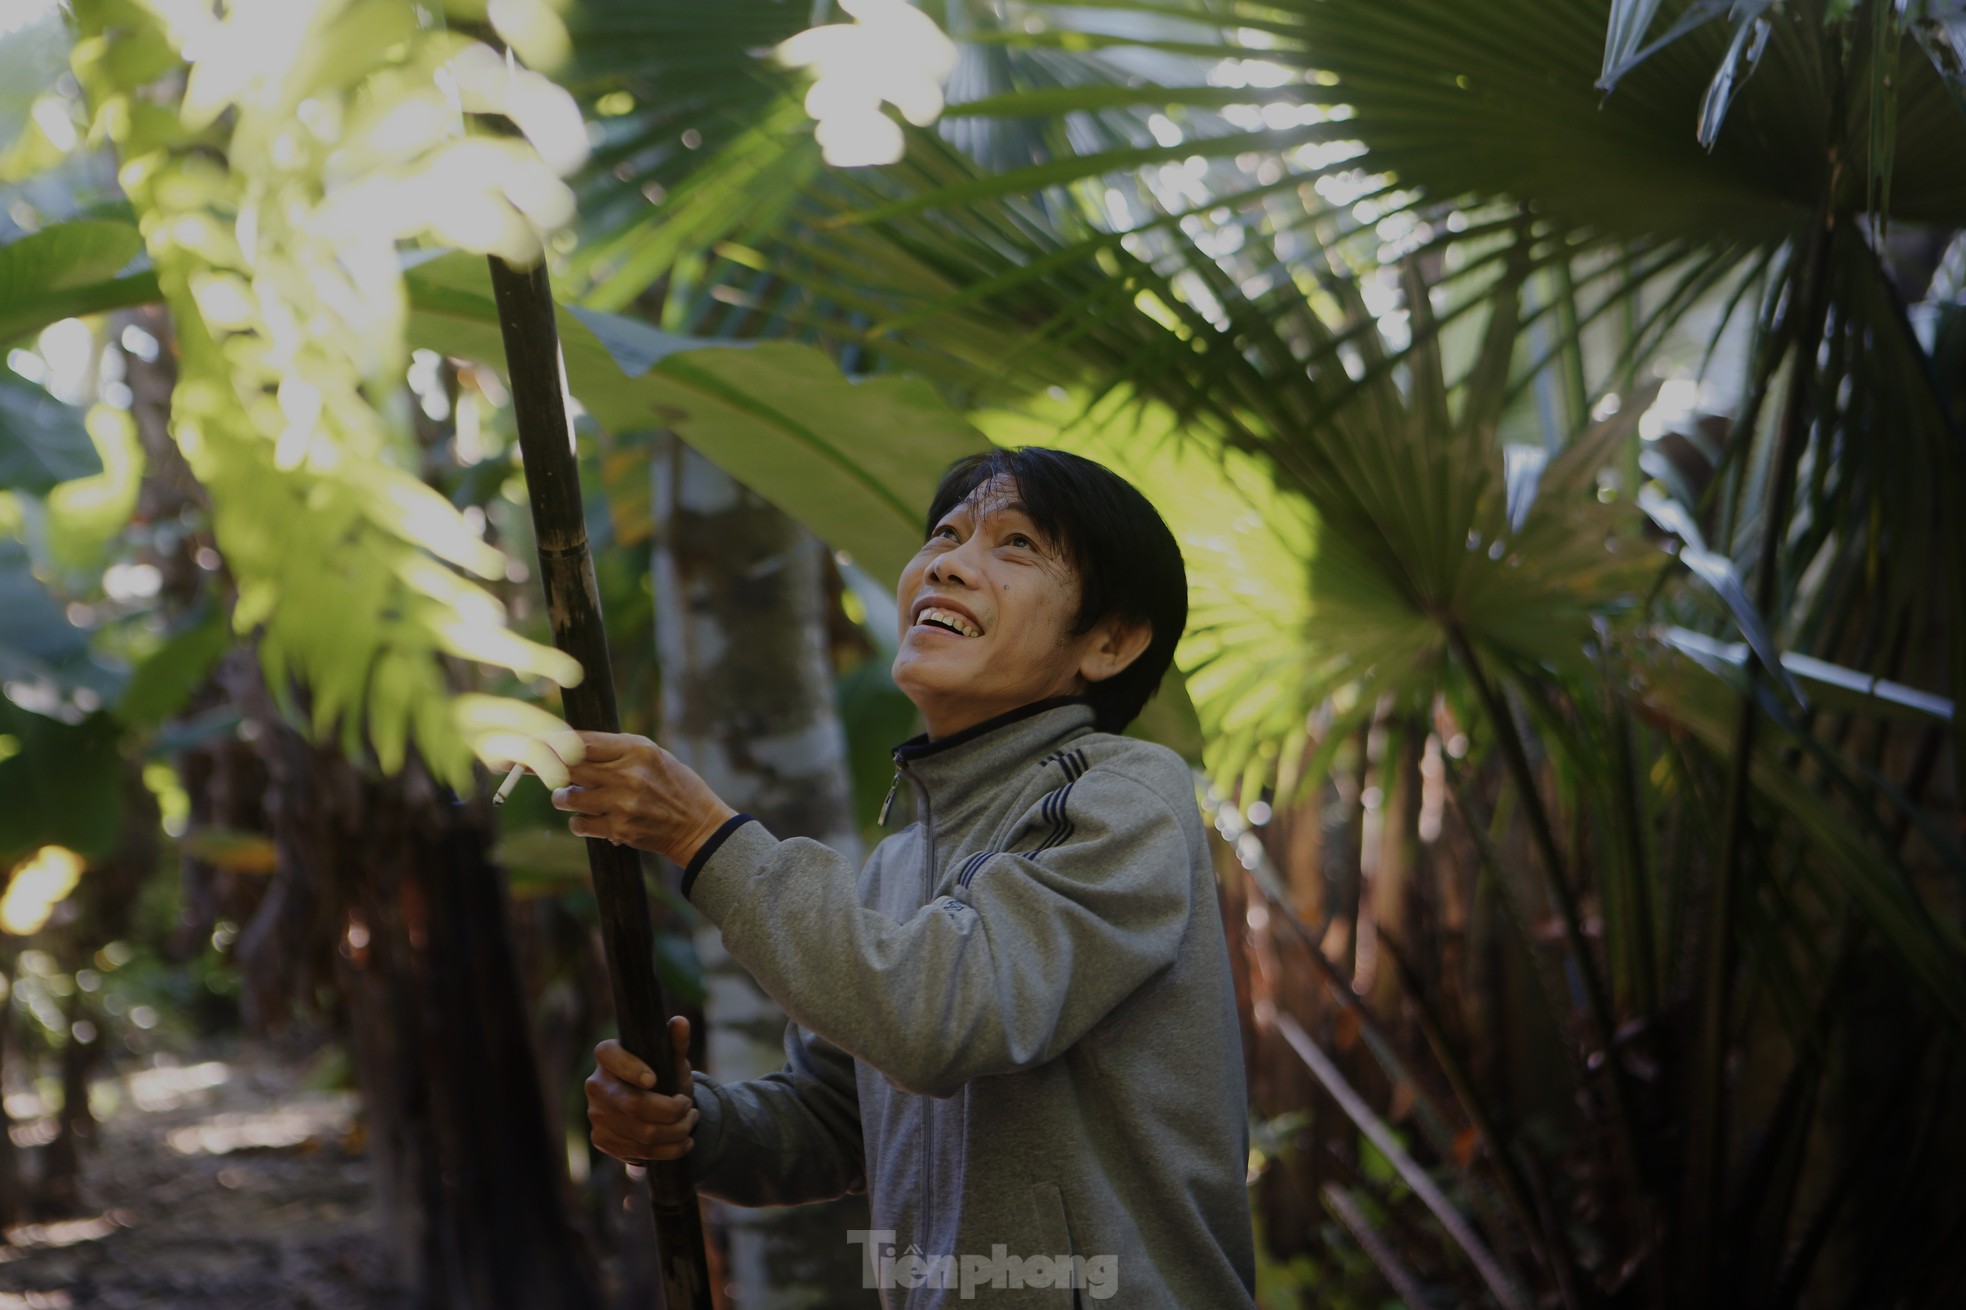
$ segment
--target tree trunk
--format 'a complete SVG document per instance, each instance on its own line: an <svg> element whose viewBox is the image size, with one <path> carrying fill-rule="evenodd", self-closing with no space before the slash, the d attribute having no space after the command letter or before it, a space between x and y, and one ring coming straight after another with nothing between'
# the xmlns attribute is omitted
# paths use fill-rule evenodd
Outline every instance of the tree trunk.
<svg viewBox="0 0 1966 1310"><path fill-rule="evenodd" d="M330 905L338 937L332 974L344 1008L351 1059L362 1094L383 1237L418 1304L440 1310L597 1310L600 1302L592 1260L570 1225L556 1123L545 1104L509 925L504 878L489 858L490 825L484 802L456 802L413 762L398 779L373 779L332 752L312 746L268 715L269 805L280 855L277 880L313 889L308 898L269 893L262 914L306 900ZM293 956L273 924L247 934L264 951ZM285 917L289 927L319 923L309 914Z"/></svg>
<svg viewBox="0 0 1966 1310"><path fill-rule="evenodd" d="M25 1209L19 1153L11 1137L13 1122L5 1106L8 1061L14 1041L14 1025L12 995L17 966L16 951L10 948L0 951L0 1229L10 1228L24 1219Z"/></svg>
<svg viewBox="0 0 1966 1310"><path fill-rule="evenodd" d="M66 998L61 1011L68 1029L58 1059L60 1097L56 1135L47 1148L38 1200L40 1212L53 1216L67 1216L79 1212L81 1158L84 1146L92 1141L96 1124L89 1102L88 1085L101 1047L82 990L75 986ZM64 935L62 967L72 977L78 966L73 963L79 952L76 925L70 924Z"/></svg>
<svg viewBox="0 0 1966 1310"><path fill-rule="evenodd" d="M298 737L271 706L254 650L229 652L186 712L235 705L247 719L241 731L190 753L183 763L193 826L271 833L279 856L273 877L240 877L186 857L183 938L189 948L222 916L245 922L236 950L248 1024L262 1030L327 1001L341 1021L364 1108L382 1240L392 1250L401 1284L431 1310L599 1310L593 1259L570 1224L560 1122L542 1082L513 941L502 873L489 861L489 810L456 803L414 764L396 779L379 779ZM118 322L142 329L160 344L153 361L130 355L127 372L146 467L137 518L160 522L207 515L206 499L167 429L176 368L168 321L160 311L139 311ZM160 603L173 618L228 588L208 535L186 535L172 549L145 554L164 576Z"/></svg>
<svg viewBox="0 0 1966 1310"><path fill-rule="evenodd" d="M656 618L667 748L697 771L734 808L754 815L778 837L809 836L856 860L859 856L844 738L835 706L833 673L827 654L825 548L811 534L673 438L658 438L654 467ZM847 1242L846 1231L869 1227L864 1197L820 1205L755 1211L718 1207L728 1244L730 1300L743 1309L874 1306L874 1293L864 1288L858 1249ZM728 1081L755 1077L783 1068L786 1016L724 951L718 931L706 925L696 938L706 986L707 1073Z"/></svg>
<svg viewBox="0 0 1966 1310"><path fill-rule="evenodd" d="M116 848L85 871L76 892L57 907L47 927L62 971L75 981L98 949L128 932L132 910L145 882L156 870L160 851L158 806L135 765L122 765L120 831ZM45 1156L37 1208L54 1216L77 1213L81 1202L81 1168L85 1151L93 1149L97 1124L90 1105L89 1087L104 1053L102 1018L77 980L62 1008L67 1028L58 1063L61 1102L57 1117L58 1131Z"/></svg>

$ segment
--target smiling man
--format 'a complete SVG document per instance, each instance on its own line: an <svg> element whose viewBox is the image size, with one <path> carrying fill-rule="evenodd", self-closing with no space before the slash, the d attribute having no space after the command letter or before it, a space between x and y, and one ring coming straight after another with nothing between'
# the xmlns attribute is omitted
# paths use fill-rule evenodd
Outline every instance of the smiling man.
<svg viewBox="0 0 1966 1310"><path fill-rule="evenodd" d="M946 472L928 513L926 540L897 585L901 632L893 679L920 710L927 732L894 749L895 787L911 794L915 820L880 843L862 870L810 839L781 840L721 802L696 775L646 739L591 733L555 804L574 813L572 831L662 853L685 867L683 894L721 930L727 949L789 1014L784 1070L738 1084L693 1074L694 1097L657 1095L649 1069L609 1041L586 1088L594 1144L625 1160L690 1158L701 1191L739 1205L793 1204L867 1191L875 1230L855 1234L884 1305L919 1310L980 1299L995 1306L1072 1307L1110 1299L1131 1309L1251 1306L1255 1270L1246 1187L1245 1085L1236 1011L1211 863L1187 765L1165 748L1120 735L1159 685L1187 616L1181 552L1157 513L1133 487L1101 466L1063 452L1027 447L968 458ZM688 1026L674 1019L670 1035L685 1050Z"/></svg>

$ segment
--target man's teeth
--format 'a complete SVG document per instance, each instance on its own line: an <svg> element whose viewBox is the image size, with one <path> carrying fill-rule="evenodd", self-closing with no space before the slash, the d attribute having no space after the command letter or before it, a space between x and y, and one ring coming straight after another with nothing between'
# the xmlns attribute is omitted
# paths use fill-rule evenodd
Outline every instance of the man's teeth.
<svg viewBox="0 0 1966 1310"><path fill-rule="evenodd" d="M927 607L918 616L917 622L937 622L949 627L968 637L979 637L983 634L976 626L955 612L933 607Z"/></svg>

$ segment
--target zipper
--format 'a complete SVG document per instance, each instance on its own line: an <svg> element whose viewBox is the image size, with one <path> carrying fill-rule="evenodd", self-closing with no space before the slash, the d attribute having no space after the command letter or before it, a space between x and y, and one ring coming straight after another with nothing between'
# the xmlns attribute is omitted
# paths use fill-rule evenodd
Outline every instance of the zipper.
<svg viewBox="0 0 1966 1310"><path fill-rule="evenodd" d="M877 825L884 829L887 825L891 809L895 799L901 779L901 774L897 768L879 811L877 819Z"/></svg>
<svg viewBox="0 0 1966 1310"><path fill-rule="evenodd" d="M923 844L921 905L926 906L934 893L935 826L931 799L917 777L896 757L896 773L882 812L882 823L902 778L905 774L918 800ZM927 1249L933 1238L933 1209L934 1098L920 1095L919 1101L922 1114L920 1179L921 1193L919 1242L925 1255L934 1254Z"/></svg>
<svg viewBox="0 0 1966 1310"><path fill-rule="evenodd" d="M922 1233L920 1239L925 1257L937 1254L928 1247L933 1240L933 1195L934 1098L923 1096L922 1101L923 1119L922 1140L923 1146L922 1175L923 1195L921 1211L922 1217Z"/></svg>
<svg viewBox="0 0 1966 1310"><path fill-rule="evenodd" d="M907 778L919 803L918 811L922 830L922 888L920 906L926 906L932 898L935 882L934 870L936 834L931 800L917 776L897 756L895 776L882 810L883 822L903 776Z"/></svg>

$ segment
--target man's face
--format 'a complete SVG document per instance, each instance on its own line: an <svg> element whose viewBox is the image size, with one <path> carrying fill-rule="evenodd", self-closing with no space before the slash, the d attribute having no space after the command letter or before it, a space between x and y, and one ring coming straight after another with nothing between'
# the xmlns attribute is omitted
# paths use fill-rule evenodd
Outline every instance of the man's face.
<svg viewBox="0 0 1966 1310"><path fill-rule="evenodd" d="M931 737L940 737L1031 702L1083 691L1088 683L1082 670L1102 631L1073 636L1080 594L1076 572L1057 547L1040 537L1019 501L1015 480L997 479L981 485L940 520L901 577L897 590L901 644L892 668L895 682L922 711Z"/></svg>

